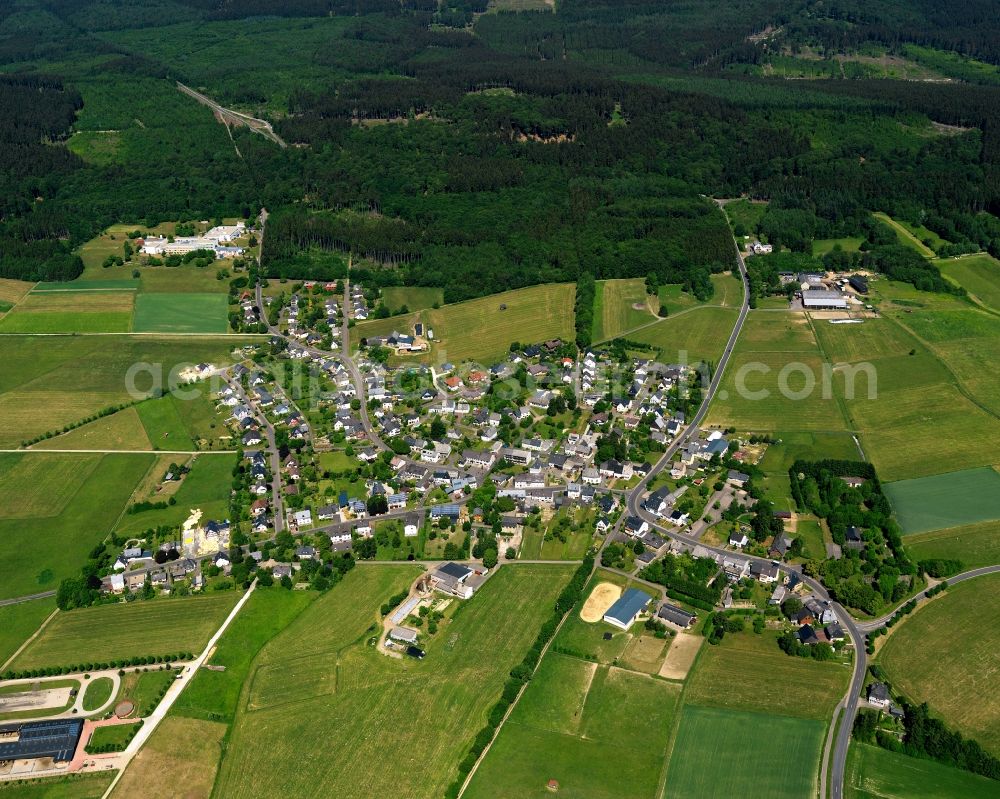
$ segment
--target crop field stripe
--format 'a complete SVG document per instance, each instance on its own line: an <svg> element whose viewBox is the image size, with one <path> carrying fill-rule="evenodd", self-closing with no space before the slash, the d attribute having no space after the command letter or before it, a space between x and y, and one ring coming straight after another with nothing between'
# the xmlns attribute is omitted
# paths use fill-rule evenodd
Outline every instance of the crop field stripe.
<svg viewBox="0 0 1000 799"><path fill-rule="evenodd" d="M885 484L885 492L890 500L904 534L918 533L1000 519L1000 474L993 468L983 467Z"/></svg>

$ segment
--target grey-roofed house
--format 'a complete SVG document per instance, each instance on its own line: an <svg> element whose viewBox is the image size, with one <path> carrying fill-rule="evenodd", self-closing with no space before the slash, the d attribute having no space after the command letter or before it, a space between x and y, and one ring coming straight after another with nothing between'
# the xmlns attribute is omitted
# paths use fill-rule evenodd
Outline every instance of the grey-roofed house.
<svg viewBox="0 0 1000 799"><path fill-rule="evenodd" d="M414 644L418 639L418 634L416 630L406 627L398 626L391 629L389 636L392 640L407 644Z"/></svg>
<svg viewBox="0 0 1000 799"><path fill-rule="evenodd" d="M620 598L610 607L603 617L604 621L626 631L630 628L637 618L645 609L651 600L650 596L641 590L634 588L630 588L624 592Z"/></svg>
<svg viewBox="0 0 1000 799"><path fill-rule="evenodd" d="M432 585L436 590L465 599L471 598L474 589L466 584L466 580L473 574L473 570L463 565L449 562L438 567L432 574Z"/></svg>

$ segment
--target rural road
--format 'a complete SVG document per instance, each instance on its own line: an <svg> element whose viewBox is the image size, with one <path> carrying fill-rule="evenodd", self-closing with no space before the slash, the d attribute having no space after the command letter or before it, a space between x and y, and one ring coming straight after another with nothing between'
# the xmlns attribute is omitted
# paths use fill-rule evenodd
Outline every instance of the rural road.
<svg viewBox="0 0 1000 799"><path fill-rule="evenodd" d="M213 110L222 122L228 126L233 125L246 126L252 131L260 134L277 144L282 148L286 148L287 144L276 134L269 122L224 107L205 95L177 81L177 89Z"/></svg>
<svg viewBox="0 0 1000 799"><path fill-rule="evenodd" d="M34 594L0 600L0 607L19 604L45 598L53 597L57 594L55 590L53 590Z"/></svg>

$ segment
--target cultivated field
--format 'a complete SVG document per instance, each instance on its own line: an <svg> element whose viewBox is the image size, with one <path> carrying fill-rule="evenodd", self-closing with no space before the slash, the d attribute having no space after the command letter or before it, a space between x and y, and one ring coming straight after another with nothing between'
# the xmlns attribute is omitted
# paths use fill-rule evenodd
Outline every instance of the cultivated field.
<svg viewBox="0 0 1000 799"><path fill-rule="evenodd" d="M597 281L594 301L593 342L599 342L618 337L632 329L655 319L649 308L644 280L640 278Z"/></svg>
<svg viewBox="0 0 1000 799"><path fill-rule="evenodd" d="M113 773L87 773L55 778L40 779L32 781L0 782L0 799L100 799L110 784L113 777Z"/></svg>
<svg viewBox="0 0 1000 799"><path fill-rule="evenodd" d="M167 598L123 604L104 605L59 613L38 637L18 657L12 665L15 670L103 661L134 656L171 654L188 651L198 654L240 597L240 592L234 590L214 593L201 597Z"/></svg>
<svg viewBox="0 0 1000 799"><path fill-rule="evenodd" d="M997 794L996 781L930 760L894 753L880 747L853 742L849 751L845 775L844 793L845 799L979 799Z"/></svg>
<svg viewBox="0 0 1000 799"><path fill-rule="evenodd" d="M491 797L533 797L543 795L549 779L558 780L560 793L584 798L622 796L655 798L680 693L680 686L619 668L603 666L549 653L464 794L472 799Z"/></svg>
<svg viewBox="0 0 1000 799"><path fill-rule="evenodd" d="M696 363L702 361L716 362L721 356L738 314L734 309L705 306L674 315L629 335L630 340L651 344L656 349L655 358L663 363Z"/></svg>
<svg viewBox="0 0 1000 799"><path fill-rule="evenodd" d="M994 468L984 467L886 484L884 489L893 506L896 517L905 534L924 532L1000 519L1000 474Z"/></svg>
<svg viewBox="0 0 1000 799"><path fill-rule="evenodd" d="M0 455L0 598L19 596L56 588L61 579L78 573L89 551L106 536L121 515L131 493L153 462L153 455L137 454L99 455L95 454L27 453Z"/></svg>
<svg viewBox="0 0 1000 799"><path fill-rule="evenodd" d="M164 337L160 338L101 336L88 337L56 336L11 336L3 338L4 367L0 372L0 414L6 423L0 427L0 448L16 447L24 440L78 421L102 409L131 399L127 375L142 364L135 373L134 387L146 393L154 385L151 370L165 389L169 387L169 373L180 365L207 362L220 365L233 363L232 348L246 342L238 338Z"/></svg>
<svg viewBox="0 0 1000 799"><path fill-rule="evenodd" d="M37 631L42 622L55 610L55 601L49 598L0 607L0 665L1 667L26 640Z"/></svg>
<svg viewBox="0 0 1000 799"><path fill-rule="evenodd" d="M32 292L22 299L0 322L0 333L46 333L127 332L131 329L134 292L127 291L66 291Z"/></svg>
<svg viewBox="0 0 1000 799"><path fill-rule="evenodd" d="M971 296L987 307L1000 311L1000 262L985 253L951 259L941 260L936 263L943 274L967 290Z"/></svg>
<svg viewBox="0 0 1000 799"><path fill-rule="evenodd" d="M454 616L428 644L426 660L394 659L380 654L368 643L376 628L377 605L410 583L418 571L412 567L358 567L324 597L316 601L260 652L241 702L216 787L218 797L255 797L267 793L303 795L439 797L455 774L454 769L486 717L508 671L519 661L550 611L554 599L572 572L572 566L504 566L467 602L457 607ZM390 738L394 748L392 768L371 768L380 759ZM298 683L287 678L289 673L298 674Z"/></svg>
<svg viewBox="0 0 1000 799"><path fill-rule="evenodd" d="M994 755L1000 755L1000 708L995 701L983 701L983 697L993 697L997 674L1000 669L1000 627L992 610L1000 601L1000 575L987 575L956 585L908 618L892 632L879 655L879 661L886 671L894 687L915 702L927 702L933 712L951 726L973 738Z"/></svg>
<svg viewBox="0 0 1000 799"><path fill-rule="evenodd" d="M30 282L4 278L0 278L0 302L6 303L12 305L17 303L30 291L34 284Z"/></svg>
<svg viewBox="0 0 1000 799"><path fill-rule="evenodd" d="M111 415L95 420L63 434L46 439L32 445L33 449L49 450L76 449L142 450L153 449L136 407L128 407Z"/></svg>
<svg viewBox="0 0 1000 799"><path fill-rule="evenodd" d="M818 720L712 708L685 704L668 766L665 796L689 799L710 799L723 796L742 797L749 799L799 799L815 794L818 768L826 725Z"/></svg>
<svg viewBox="0 0 1000 799"><path fill-rule="evenodd" d="M777 647L775 631L766 631L760 635L748 632L725 636L719 646L705 646L696 667L689 679L684 701L695 704L735 710L777 714L824 721L828 720L835 706L847 690L850 674L842 665L830 662L823 663L787 656Z"/></svg>
<svg viewBox="0 0 1000 799"><path fill-rule="evenodd" d="M967 568L972 568L1000 563L1000 520L978 524L951 528L924 533L918 533L907 536L905 544L910 557L915 560L934 558L951 558L960 560Z"/></svg>
<svg viewBox="0 0 1000 799"><path fill-rule="evenodd" d="M142 293L136 299L133 328L135 332L196 333L226 333L228 329L228 308L227 295L215 293Z"/></svg>
<svg viewBox="0 0 1000 799"><path fill-rule="evenodd" d="M164 719L130 764L111 795L115 799L129 799L139 795L147 799L175 799L178 795L178 786L183 786L182 795L188 797L207 797L211 795L226 730L224 723L182 718L171 715Z"/></svg>

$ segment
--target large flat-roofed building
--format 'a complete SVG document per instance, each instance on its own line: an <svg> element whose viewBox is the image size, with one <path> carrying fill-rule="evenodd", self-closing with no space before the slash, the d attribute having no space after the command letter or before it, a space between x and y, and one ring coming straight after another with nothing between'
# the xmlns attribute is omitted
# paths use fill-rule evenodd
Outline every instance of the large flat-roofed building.
<svg viewBox="0 0 1000 799"><path fill-rule="evenodd" d="M83 729L83 719L64 719L41 722L28 722L21 724L0 725L0 761L10 761L26 759L47 758L60 762L72 760Z"/></svg>
<svg viewBox="0 0 1000 799"><path fill-rule="evenodd" d="M804 308L809 309L835 309L846 310L848 306L848 302L845 296L841 292L823 289L808 289L802 292L802 303Z"/></svg>
<svg viewBox="0 0 1000 799"><path fill-rule="evenodd" d="M627 631L650 602L652 597L638 589L630 588L610 607L603 617L603 621Z"/></svg>

